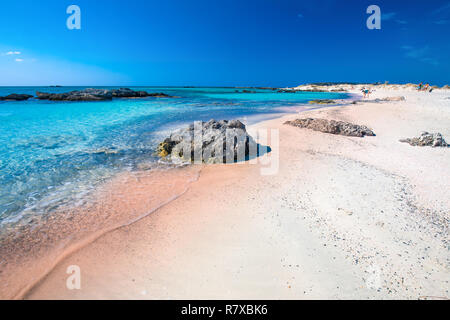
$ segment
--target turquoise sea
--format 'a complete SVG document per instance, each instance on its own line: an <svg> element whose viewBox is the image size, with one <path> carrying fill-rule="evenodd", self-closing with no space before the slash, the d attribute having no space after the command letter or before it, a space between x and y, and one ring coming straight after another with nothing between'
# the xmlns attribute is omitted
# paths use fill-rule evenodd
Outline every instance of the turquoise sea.
<svg viewBox="0 0 450 320"><path fill-rule="evenodd" d="M19 221L25 212L29 214L44 214L62 204L71 203L81 198L99 184L124 170L134 170L143 162L157 164L158 160L153 154L158 143L173 130L195 120L226 119L239 119L246 123L275 116L314 99L338 99L349 98L346 93L280 93L267 89L249 89L255 93L242 93L242 88L207 88L134 87L130 89L152 92L164 92L177 98L118 99L108 102L55 102L32 100L21 102L0 102L0 226ZM84 89L79 87L0 87L0 96L12 93L25 93L34 95L36 91L61 92Z"/></svg>

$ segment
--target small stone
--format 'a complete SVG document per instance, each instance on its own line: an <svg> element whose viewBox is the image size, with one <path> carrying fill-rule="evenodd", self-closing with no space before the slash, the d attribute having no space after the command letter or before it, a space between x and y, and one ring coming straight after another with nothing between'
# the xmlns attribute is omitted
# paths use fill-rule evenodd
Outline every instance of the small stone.
<svg viewBox="0 0 450 320"><path fill-rule="evenodd" d="M423 131L419 137L410 138L398 140L401 142L410 144L412 146L421 146L442 147L447 147L449 146L444 139L440 133L429 133L425 131Z"/></svg>

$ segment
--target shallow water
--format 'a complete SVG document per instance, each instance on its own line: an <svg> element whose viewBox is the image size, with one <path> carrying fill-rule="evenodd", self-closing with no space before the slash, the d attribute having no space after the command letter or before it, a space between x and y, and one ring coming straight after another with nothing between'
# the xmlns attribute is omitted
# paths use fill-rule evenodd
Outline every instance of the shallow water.
<svg viewBox="0 0 450 320"><path fill-rule="evenodd" d="M149 88L141 87L131 89L167 93L178 98L117 99L109 102L53 102L33 100L22 102L0 102L0 228L9 223L26 222L32 217L50 212L62 205L78 203L101 183L123 171L133 171L144 162L147 166L157 165L158 160L153 154L159 141L172 130L195 120L224 119L240 119L246 124L277 113L290 112L294 107L313 99L348 98L344 93L278 93L272 90L249 89L255 93L242 93L243 89L229 88ZM0 96L12 93L26 93L35 95L35 91L60 92L84 89L77 87L0 87Z"/></svg>

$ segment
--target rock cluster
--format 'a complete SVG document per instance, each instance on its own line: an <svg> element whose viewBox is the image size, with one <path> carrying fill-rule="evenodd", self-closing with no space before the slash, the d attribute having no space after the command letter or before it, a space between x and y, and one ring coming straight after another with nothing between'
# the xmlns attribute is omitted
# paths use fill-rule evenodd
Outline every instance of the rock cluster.
<svg viewBox="0 0 450 320"><path fill-rule="evenodd" d="M418 137L403 139L400 140L400 142L408 143L413 146L421 146L442 147L449 147L449 146L444 139L440 133L434 133L422 132L420 136Z"/></svg>
<svg viewBox="0 0 450 320"><path fill-rule="evenodd" d="M126 88L122 88L120 89L116 89L111 91L113 97L116 98L131 98L152 97L170 97L169 95L162 93L149 93L145 91L134 91L130 89Z"/></svg>
<svg viewBox="0 0 450 320"><path fill-rule="evenodd" d="M198 121L186 128L173 133L158 145L157 154L161 157L173 160L179 160L209 163L227 163L244 160L257 155L257 144L252 137L247 134L245 125L238 120L230 120L232 121L223 120L219 121L213 120L206 122L202 122Z"/></svg>
<svg viewBox="0 0 450 320"><path fill-rule="evenodd" d="M86 89L78 91L74 91L63 93L54 93L36 92L37 99L43 100L60 101L103 101L112 100L112 94L111 90L101 89L95 89L89 88L91 89Z"/></svg>
<svg viewBox="0 0 450 320"><path fill-rule="evenodd" d="M22 94L13 94L15 93L5 96L0 96L0 101L24 101L29 99L33 97L32 95Z"/></svg>
<svg viewBox="0 0 450 320"><path fill-rule="evenodd" d="M90 88L85 90L74 91L63 93L52 93L36 92L37 99L43 100L60 101L108 101L114 98L132 98L155 97L171 97L163 93L150 93L143 91L135 91L127 88L115 89L111 90L103 89L96 89Z"/></svg>
<svg viewBox="0 0 450 320"><path fill-rule="evenodd" d="M329 120L323 119L306 118L304 119L297 119L293 121L288 121L284 123L286 124L302 128L307 128L312 130L326 133L342 135L347 136L362 137L367 136L375 136L374 132L366 126L362 126L342 121Z"/></svg>

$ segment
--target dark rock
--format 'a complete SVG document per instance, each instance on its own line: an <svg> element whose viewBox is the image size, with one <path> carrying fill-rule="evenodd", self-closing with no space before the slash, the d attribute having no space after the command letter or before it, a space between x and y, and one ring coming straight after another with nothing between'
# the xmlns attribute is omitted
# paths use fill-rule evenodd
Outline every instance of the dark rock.
<svg viewBox="0 0 450 320"><path fill-rule="evenodd" d="M336 101L329 99L316 99L318 100L313 100L309 101L309 104L335 104L336 102Z"/></svg>
<svg viewBox="0 0 450 320"><path fill-rule="evenodd" d="M278 90L278 88L268 87L256 87L256 89L265 90Z"/></svg>
<svg viewBox="0 0 450 320"><path fill-rule="evenodd" d="M43 100L60 101L105 101L112 100L112 93L110 90L102 89L94 89L91 88L78 91L73 91L65 93L50 93L36 92L37 99Z"/></svg>
<svg viewBox="0 0 450 320"><path fill-rule="evenodd" d="M347 136L363 137L366 136L375 136L374 132L367 127L353 124L347 122L331 120L321 119L306 118L304 119L297 119L293 121L288 121L284 123L286 124L302 128L307 128L316 131Z"/></svg>
<svg viewBox="0 0 450 320"><path fill-rule="evenodd" d="M148 93L149 98L150 97L165 98L165 97L168 98L173 98L173 96L168 95L164 93Z"/></svg>
<svg viewBox="0 0 450 320"><path fill-rule="evenodd" d="M161 157L173 160L196 161L201 161L205 163L225 163L245 160L250 156L257 155L257 145L253 138L248 135L244 124L237 120L228 121L224 120L219 121L213 120L206 122L196 122L185 129L179 130L171 134L169 138L160 143L157 150L157 154Z"/></svg>
<svg viewBox="0 0 450 320"><path fill-rule="evenodd" d="M104 89L94 89L90 88L85 90L66 92L68 93L50 93L36 92L37 98L42 100L61 101L108 101L113 99L111 98L133 98L156 97L170 97L169 95L162 93L150 93L143 91L135 91L128 88L123 88L110 90Z"/></svg>
<svg viewBox="0 0 450 320"><path fill-rule="evenodd" d="M33 97L32 95L22 94L9 94L11 95L4 96L0 96L0 101L24 101L29 99Z"/></svg>
<svg viewBox="0 0 450 320"><path fill-rule="evenodd" d="M334 92L346 92L348 91L342 88L337 88L339 89L332 89L329 91Z"/></svg>
<svg viewBox="0 0 450 320"><path fill-rule="evenodd" d="M162 93L149 93L145 91L135 91L128 88L119 88L121 89L116 89L111 91L113 97L122 98L134 98L153 97L170 97L169 95Z"/></svg>
<svg viewBox="0 0 450 320"><path fill-rule="evenodd" d="M296 93L296 90L290 89L280 89L276 92L281 93Z"/></svg>
<svg viewBox="0 0 450 320"><path fill-rule="evenodd" d="M440 133L434 133L422 132L420 136L418 137L404 139L398 140L401 142L408 143L413 146L421 146L442 147L449 147L449 146L444 139Z"/></svg>
<svg viewBox="0 0 450 320"><path fill-rule="evenodd" d="M111 92L112 96L118 98L126 98L143 97L147 97L148 95L148 93L144 91L134 91L128 88L119 88L121 89L117 89L111 90Z"/></svg>

